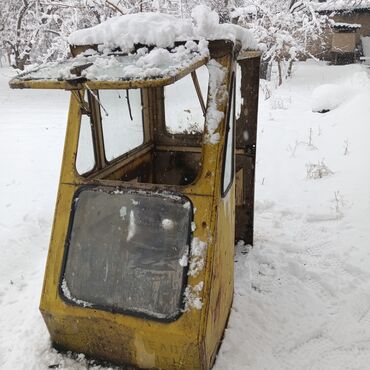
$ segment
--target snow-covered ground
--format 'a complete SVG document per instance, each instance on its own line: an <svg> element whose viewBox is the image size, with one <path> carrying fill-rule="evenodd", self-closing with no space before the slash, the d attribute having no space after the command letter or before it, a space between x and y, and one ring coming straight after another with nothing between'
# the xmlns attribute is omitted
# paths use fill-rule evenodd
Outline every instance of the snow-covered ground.
<svg viewBox="0 0 370 370"><path fill-rule="evenodd" d="M370 170L367 162L370 157L370 82L366 68L359 66L329 66L308 62L296 65L293 77L280 88L272 91L270 99L264 100L262 91L260 107L256 188L255 245L253 249L239 244L236 259L236 285L233 310L215 368L219 370L245 369L288 370L368 369L370 361L370 187ZM47 333L38 308L58 180L68 105L68 94L62 91L10 91L7 82L11 73L10 69L0 69L0 335L0 369L42 370L54 365L61 369L99 369L99 366L89 366L83 358L73 359L59 354L51 349ZM328 97L334 96L339 102L334 110L324 114L311 112L322 89L315 89L325 84Z"/></svg>

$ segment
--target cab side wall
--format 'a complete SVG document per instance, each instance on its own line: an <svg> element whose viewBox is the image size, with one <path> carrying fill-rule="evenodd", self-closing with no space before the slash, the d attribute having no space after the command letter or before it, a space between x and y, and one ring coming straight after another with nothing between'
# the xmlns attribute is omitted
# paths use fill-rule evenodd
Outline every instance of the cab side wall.
<svg viewBox="0 0 370 370"><path fill-rule="evenodd" d="M205 341L207 369L211 367L215 360L222 341L223 335L228 319L233 299L234 279L234 245L235 225L233 221L235 216L235 185L233 184L225 198L220 199L217 211L216 228L217 241L214 246L214 252L212 258L212 268L209 272L210 276L209 278L212 283L208 299L209 303L206 327L206 334Z"/></svg>
<svg viewBox="0 0 370 370"><path fill-rule="evenodd" d="M214 229L211 235L211 245L212 249L207 257L207 273L209 285L205 293L205 301L207 305L207 311L203 325L205 330L204 344L204 369L211 368L216 358L223 336L228 319L233 299L234 277L234 250L235 228L235 167L232 173L232 177L231 184L225 194L222 194L223 190L224 174L224 164L227 142L228 122L234 125L234 135L233 142L235 147L235 127L234 116L228 120L229 114L233 114L232 104L233 86L232 80L236 69L236 64L232 57L233 49L229 46L229 55L217 59L217 62L223 65L228 73L226 81L227 86L228 106L229 113L225 108L225 114L222 122L219 127L220 139L220 156L217 160L218 166L216 170L216 185L214 195L215 204L214 217Z"/></svg>

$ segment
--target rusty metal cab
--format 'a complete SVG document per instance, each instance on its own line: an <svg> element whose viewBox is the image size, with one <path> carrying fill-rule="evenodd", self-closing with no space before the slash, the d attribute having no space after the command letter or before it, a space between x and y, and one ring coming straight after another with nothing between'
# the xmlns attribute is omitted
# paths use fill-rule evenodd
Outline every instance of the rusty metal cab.
<svg viewBox="0 0 370 370"><path fill-rule="evenodd" d="M85 51L96 46L72 48L75 57L83 56L85 62L66 65L74 76L53 75L52 68L44 74L38 71L24 74L9 82L12 88L37 88L64 89L71 92L71 97L60 181L40 308L55 348L80 352L95 358L146 369L210 369L214 363L227 322L233 298L234 248L236 238L252 243L253 235L254 175L260 53L240 50L240 44L225 40L209 41L209 56L199 56L169 73L147 79L117 78L92 79L84 72L94 63ZM173 130L169 120L181 121L187 124ZM236 106L237 86L241 93L241 107ZM188 107L189 85L192 89L193 106Z"/></svg>

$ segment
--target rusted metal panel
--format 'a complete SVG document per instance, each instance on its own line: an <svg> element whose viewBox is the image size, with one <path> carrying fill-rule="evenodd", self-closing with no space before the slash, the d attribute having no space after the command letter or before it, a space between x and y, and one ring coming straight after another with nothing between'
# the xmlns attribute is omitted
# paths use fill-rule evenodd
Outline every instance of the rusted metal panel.
<svg viewBox="0 0 370 370"><path fill-rule="evenodd" d="M244 204L245 199L244 198L244 172L243 168L239 168L235 175L235 198L236 206L243 206Z"/></svg>

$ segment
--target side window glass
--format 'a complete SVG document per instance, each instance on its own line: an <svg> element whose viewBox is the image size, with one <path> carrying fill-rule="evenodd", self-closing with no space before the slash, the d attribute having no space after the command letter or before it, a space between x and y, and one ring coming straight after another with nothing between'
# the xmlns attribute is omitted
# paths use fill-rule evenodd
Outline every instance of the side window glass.
<svg viewBox="0 0 370 370"><path fill-rule="evenodd" d="M166 104L165 109L165 119L167 131L172 134L191 134L202 133L204 128L204 116L202 107L198 97L196 89L193 81L193 77L189 74L173 84L165 87L164 91ZM204 104L206 105L207 94L208 90L209 73L206 66L202 66L196 70L196 78L198 81Z"/></svg>
<svg viewBox="0 0 370 370"><path fill-rule="evenodd" d="M144 136L143 129L142 106L141 94L140 89L134 89L130 90L99 90L99 99L101 106L101 114L106 160L111 161L137 147L143 143Z"/></svg>
<svg viewBox="0 0 370 370"><path fill-rule="evenodd" d="M230 113L228 119L228 124L226 142L224 158L223 184L222 189L222 193L224 196L232 182L234 171L234 122L235 100L235 91L233 86L232 92L233 91L231 100Z"/></svg>
<svg viewBox="0 0 370 370"><path fill-rule="evenodd" d="M76 167L78 174L82 175L94 169L95 165L95 161L94 154L92 133L91 126L90 118L87 114L82 114L81 119L79 136L77 156L76 159Z"/></svg>

